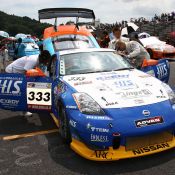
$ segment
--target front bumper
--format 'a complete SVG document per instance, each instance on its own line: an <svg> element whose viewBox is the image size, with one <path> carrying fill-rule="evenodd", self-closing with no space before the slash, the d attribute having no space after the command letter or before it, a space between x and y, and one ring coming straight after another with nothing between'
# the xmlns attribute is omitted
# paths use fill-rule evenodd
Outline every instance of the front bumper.
<svg viewBox="0 0 175 175"><path fill-rule="evenodd" d="M175 138L173 135L173 139L171 141L157 144L142 148L136 150L126 151L125 146L120 146L119 149L114 150L111 146L109 149L110 150L92 150L88 148L85 144L75 139L72 139L71 146L71 147L76 153L85 158L90 160L97 161L112 161L122 159L131 158L149 155L152 154L164 151L175 147Z"/></svg>

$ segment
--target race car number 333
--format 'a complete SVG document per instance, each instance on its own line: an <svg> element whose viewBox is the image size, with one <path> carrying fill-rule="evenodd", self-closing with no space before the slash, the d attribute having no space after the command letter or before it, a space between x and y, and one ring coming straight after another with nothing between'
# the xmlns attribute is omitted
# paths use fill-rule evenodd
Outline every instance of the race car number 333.
<svg viewBox="0 0 175 175"><path fill-rule="evenodd" d="M27 104L30 105L45 105L50 106L51 104L51 83L34 83L30 82L28 83L27 84Z"/></svg>

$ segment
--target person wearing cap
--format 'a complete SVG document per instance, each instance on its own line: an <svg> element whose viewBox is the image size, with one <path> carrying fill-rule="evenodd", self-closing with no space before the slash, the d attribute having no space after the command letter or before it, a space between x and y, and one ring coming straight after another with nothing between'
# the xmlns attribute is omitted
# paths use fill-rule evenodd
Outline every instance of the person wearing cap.
<svg viewBox="0 0 175 175"><path fill-rule="evenodd" d="M126 42L118 41L116 44L116 50L119 52L117 53L127 58L131 63L135 67L139 69L141 68L144 58L145 59L149 60L150 58L149 54L143 46L136 41L132 41Z"/></svg>

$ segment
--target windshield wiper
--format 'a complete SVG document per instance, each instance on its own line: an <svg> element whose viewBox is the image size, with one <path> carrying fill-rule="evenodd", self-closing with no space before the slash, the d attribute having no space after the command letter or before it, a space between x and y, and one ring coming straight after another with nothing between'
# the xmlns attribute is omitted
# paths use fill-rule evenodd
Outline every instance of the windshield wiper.
<svg viewBox="0 0 175 175"><path fill-rule="evenodd" d="M116 71L129 70L134 69L134 67L129 67L125 68L120 68L112 71Z"/></svg>

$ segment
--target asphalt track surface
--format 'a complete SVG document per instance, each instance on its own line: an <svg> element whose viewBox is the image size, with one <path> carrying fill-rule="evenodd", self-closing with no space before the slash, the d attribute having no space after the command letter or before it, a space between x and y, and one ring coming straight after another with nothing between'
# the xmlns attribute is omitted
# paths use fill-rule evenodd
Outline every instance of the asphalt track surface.
<svg viewBox="0 0 175 175"><path fill-rule="evenodd" d="M9 136L27 133L36 133L37 131L41 131L52 130L57 128L55 124L49 115L44 113L36 114L32 117L24 117L20 116L18 112L13 112L1 110L0 111L0 175L64 175L80 174L91 175L114 175L118 174L135 175L143 175L147 174L152 175L175 175L175 149L160 153L144 157L123 160L112 162L93 162L85 159L79 156L70 149L67 145L63 144L59 135L58 132L53 133L49 134L37 135L30 137L22 138L15 140L2 140L2 138L6 138L6 136ZM175 86L175 63L171 63L171 77L169 82L171 86Z"/></svg>

